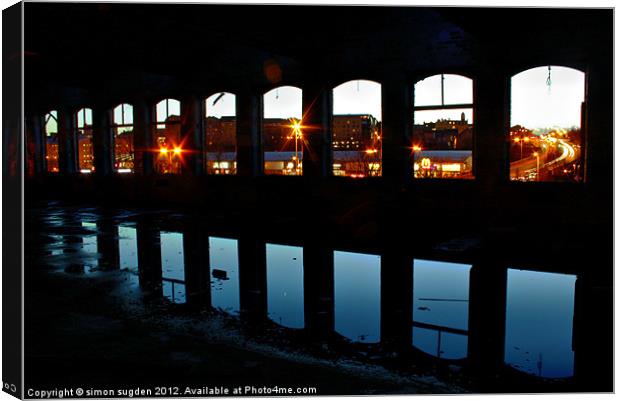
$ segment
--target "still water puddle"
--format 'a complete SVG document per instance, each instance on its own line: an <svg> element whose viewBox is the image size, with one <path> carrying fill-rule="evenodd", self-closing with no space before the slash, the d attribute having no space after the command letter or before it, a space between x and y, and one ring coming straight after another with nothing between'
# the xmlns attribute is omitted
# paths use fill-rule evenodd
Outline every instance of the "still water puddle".
<svg viewBox="0 0 620 401"><path fill-rule="evenodd" d="M215 237L209 237L209 268L211 284L211 302L213 307L235 315L239 313L240 307L239 268L238 241L235 239L231 239Z"/></svg>
<svg viewBox="0 0 620 401"><path fill-rule="evenodd" d="M353 341L367 343L374 343L380 341L380 321L381 317L380 310L381 283L380 276L381 269L380 256L367 254L334 251L334 282L335 328L338 333Z"/></svg>
<svg viewBox="0 0 620 401"><path fill-rule="evenodd" d="M308 311L304 304L318 295L306 287L310 272L304 269L304 247L265 243L264 254L250 256L264 258L265 263L247 263L246 293L241 293L239 240L231 238L208 236L208 259L185 264L183 233L170 231L154 231L146 245L155 251L147 254L156 258L154 266L161 264L162 295L172 303L183 304L187 302L187 282L193 279L202 281L194 284L195 288L204 289L210 284L210 306L233 316L239 316L242 295L252 299L251 291L266 292L267 318L284 328L304 329ZM573 325L576 275L508 269L506 285L506 309L504 355L504 364L527 374L548 378L568 378L574 376ZM412 347L432 357L453 361L465 359L471 351L469 345L470 286L472 265L419 259L412 259L412 282L408 280L406 293L412 296L411 327L404 327L402 331L411 330ZM320 311L333 318L333 330L355 343L374 344L381 341L381 255L335 251L333 255L333 293L319 295L333 302L333 306ZM55 229L46 235L52 240L45 245L53 265L78 268L88 273L96 270L99 258L116 249L106 242L106 236L101 234L95 219L88 217L75 220L66 234ZM118 252L106 255L118 259L118 267L131 273L130 282L135 284L141 277L143 266L139 266L138 231L131 221L118 224ZM158 270L155 281L160 280ZM392 274L389 269L382 274ZM55 227L56 221L48 224Z"/></svg>
<svg viewBox="0 0 620 401"><path fill-rule="evenodd" d="M413 321L412 338L413 346L428 354L441 358L450 359L461 359L467 357L469 294L470 265L415 259L413 265Z"/></svg>
<svg viewBox="0 0 620 401"><path fill-rule="evenodd" d="M508 269L507 276L505 363L521 371L534 375L547 378L563 378L573 376L574 354L572 345L574 305L576 276L572 275L512 269Z"/></svg>
<svg viewBox="0 0 620 401"><path fill-rule="evenodd" d="M280 325L291 328L304 328L304 293L303 270L303 247L266 244L267 293L268 313L269 318Z"/></svg>

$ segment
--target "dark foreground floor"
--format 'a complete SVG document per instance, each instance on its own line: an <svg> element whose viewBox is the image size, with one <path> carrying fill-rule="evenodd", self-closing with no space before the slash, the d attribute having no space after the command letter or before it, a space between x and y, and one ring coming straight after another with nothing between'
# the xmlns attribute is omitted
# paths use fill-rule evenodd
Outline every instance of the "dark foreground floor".
<svg viewBox="0 0 620 401"><path fill-rule="evenodd" d="M583 271L563 264L551 266L551 272L533 272L524 279L553 283L543 292L550 307L533 307L516 291L520 270L503 267L499 276L478 248L475 237L448 241L424 257L442 255L445 263L436 266L467 270L467 291L457 296L459 281L439 275L425 277L401 269L422 271L432 264L382 246L368 248L369 254L380 255L380 277L374 282L355 275L344 279L359 283L358 290L346 294L338 276L344 255L366 255L330 241L324 262L331 265L330 276L313 279L311 270L322 248L305 238L295 243L303 252L303 284L305 323L295 329L294 294L281 293L290 298L274 298L268 286L280 285L294 293L294 282L269 275L281 256L264 243L278 243L277 235L268 240L252 238L253 248L248 252L246 232L239 236L239 311L215 309L216 291L229 291L228 286L216 287L220 272L213 272L212 259L195 240L200 232L208 249L212 232L226 238L238 238L214 224L204 225L182 214L142 212L48 205L26 212L25 363L26 389L50 389L62 387L105 390L118 397L118 389L167 387L176 395L205 395L185 393L187 387L203 392L205 387L243 388L245 395L258 395L263 387L316 388L316 394L406 394L425 393L611 391L605 357L593 355L593 337L610 326L605 318L595 328L590 323L604 317L611 304L611 287L583 279ZM542 330L535 319L557 311L565 312L567 327ZM415 290L433 295L441 288L456 299L419 297L410 282L414 276L428 284ZM167 249L164 232L184 235L178 252ZM124 238L118 227L134 228L138 238ZM130 255L119 243L137 242L136 255ZM503 283L503 290L490 286L486 273ZM140 266L123 265L129 256L136 256ZM586 318L582 311L593 304L598 306ZM174 254L184 251L178 266L173 263ZM381 327L373 335L371 323L376 320ZM357 301L343 307L344 302L357 295ZM609 346L602 334L599 349ZM343 318L343 310L358 319ZM296 248L290 242L284 253ZM296 258L289 258L289 265L294 267ZM359 259L360 267L369 259ZM254 263L262 257L267 263ZM494 296L500 306L491 304ZM380 288L376 298L370 294Z"/></svg>

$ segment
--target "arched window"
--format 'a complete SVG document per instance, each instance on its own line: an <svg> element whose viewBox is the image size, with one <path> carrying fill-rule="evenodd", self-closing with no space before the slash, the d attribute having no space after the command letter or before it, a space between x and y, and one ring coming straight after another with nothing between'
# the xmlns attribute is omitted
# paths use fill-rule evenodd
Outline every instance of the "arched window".
<svg viewBox="0 0 620 401"><path fill-rule="evenodd" d="M206 169L208 174L236 174L236 98L234 94L225 92L221 92L212 95L205 100L206 117L205 126Z"/></svg>
<svg viewBox="0 0 620 401"><path fill-rule="evenodd" d="M59 164L58 157L59 159L58 142L58 115L57 111L53 110L45 115L44 125L45 145L45 156L47 168L47 172L55 173L59 173Z"/></svg>
<svg viewBox="0 0 620 401"><path fill-rule="evenodd" d="M83 108L78 111L75 116L75 120L78 154L78 162L80 173L91 173L94 169L94 152L93 145L92 114L92 109L88 108Z"/></svg>
<svg viewBox="0 0 620 401"><path fill-rule="evenodd" d="M290 86L282 86L265 93L263 97L263 110L262 131L264 151L264 173L282 175L302 175L302 170L304 135L302 117L302 89Z"/></svg>
<svg viewBox="0 0 620 401"><path fill-rule="evenodd" d="M546 66L529 69L513 76L511 80L511 110L509 139L510 143L510 179L518 181L583 182L583 155L582 110L585 93L585 74L575 69L557 66Z"/></svg>
<svg viewBox="0 0 620 401"><path fill-rule="evenodd" d="M473 131L474 127L473 104L473 81L463 76L451 74L439 74L424 79L416 83L414 87L414 116L413 137L411 151L413 159L413 174L415 178L436 178L473 179Z"/></svg>
<svg viewBox="0 0 620 401"><path fill-rule="evenodd" d="M117 172L122 173L129 173L134 171L134 138L133 115L133 105L123 103L114 108L113 113L113 124L112 126L114 142L114 167Z"/></svg>
<svg viewBox="0 0 620 401"><path fill-rule="evenodd" d="M381 85L376 82L365 80L354 80L342 84L333 89L333 116L332 125L333 175L358 178L362 177L381 176L382 172L382 134Z"/></svg>
<svg viewBox="0 0 620 401"><path fill-rule="evenodd" d="M155 159L155 172L162 174L177 174L181 172L183 158L182 160L183 145L181 141L180 101L173 99L165 99L156 104L155 122L156 128L154 134L154 145L158 153Z"/></svg>

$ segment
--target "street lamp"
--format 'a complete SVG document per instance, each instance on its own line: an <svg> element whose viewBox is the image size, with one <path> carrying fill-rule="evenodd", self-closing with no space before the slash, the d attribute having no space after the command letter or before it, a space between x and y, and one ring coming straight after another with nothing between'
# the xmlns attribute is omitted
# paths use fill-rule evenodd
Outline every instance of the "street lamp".
<svg viewBox="0 0 620 401"><path fill-rule="evenodd" d="M538 152L534 152L533 154L536 158L536 181L539 181L539 162L540 160Z"/></svg>
<svg viewBox="0 0 620 401"><path fill-rule="evenodd" d="M302 138L302 134L301 130L302 126L300 121L293 120L292 123L291 128L293 129L293 133L295 141L295 174L298 175L299 173L299 160L300 160L298 152L298 140Z"/></svg>
<svg viewBox="0 0 620 401"><path fill-rule="evenodd" d="M521 151L520 155L521 153L520 159L524 158L523 157L523 141L521 141L519 137L515 137L513 142L520 143Z"/></svg>

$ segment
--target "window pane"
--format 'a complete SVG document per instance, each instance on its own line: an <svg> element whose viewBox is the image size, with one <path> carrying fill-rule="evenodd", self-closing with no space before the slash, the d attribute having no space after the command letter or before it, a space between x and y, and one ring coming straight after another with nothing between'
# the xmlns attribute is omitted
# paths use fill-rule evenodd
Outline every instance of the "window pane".
<svg viewBox="0 0 620 401"><path fill-rule="evenodd" d="M441 75L434 75L417 82L414 87L414 106L428 106L441 105Z"/></svg>
<svg viewBox="0 0 620 401"><path fill-rule="evenodd" d="M85 124L89 126L92 126L93 122L92 121L92 109L87 108L86 110L85 108Z"/></svg>
<svg viewBox="0 0 620 401"><path fill-rule="evenodd" d="M87 108L77 111L77 127L78 165L81 173L91 173L94 169L94 153L92 137L92 110Z"/></svg>
<svg viewBox="0 0 620 401"><path fill-rule="evenodd" d="M381 91L381 85L375 82L364 80L357 80L344 83L333 89L332 149L333 153L333 174L337 176L347 176L357 178L381 175L382 162Z"/></svg>
<svg viewBox="0 0 620 401"><path fill-rule="evenodd" d="M183 152L181 140L180 113L180 102L174 99L164 99L156 105L156 120L157 118L156 131L154 137L154 146L158 151L155 157L155 171L160 174L180 174L183 164ZM166 105L169 106L166 112Z"/></svg>
<svg viewBox="0 0 620 401"><path fill-rule="evenodd" d="M55 173L59 172L58 157L58 136L57 111L50 111L45 117L45 159L48 172Z"/></svg>
<svg viewBox="0 0 620 401"><path fill-rule="evenodd" d="M166 99L163 100L156 104L156 121L159 122L165 122L167 117L167 110Z"/></svg>
<svg viewBox="0 0 620 401"><path fill-rule="evenodd" d="M122 111L123 105L119 105L116 108L115 107L113 112L114 116L114 124L121 125L119 124L123 124L123 115Z"/></svg>
<svg viewBox="0 0 620 401"><path fill-rule="evenodd" d="M206 136L205 140L207 153L206 157L207 169L208 174L236 174L236 99L234 94L223 92L212 95L206 99Z"/></svg>
<svg viewBox="0 0 620 401"><path fill-rule="evenodd" d="M412 147L412 152L414 168L413 172L414 178L445 178L468 179L473 178L473 109L442 109L440 110L433 110L415 111Z"/></svg>
<svg viewBox="0 0 620 401"><path fill-rule="evenodd" d="M77 127L79 128L83 128L84 126L84 109L82 109L77 112Z"/></svg>
<svg viewBox="0 0 620 401"><path fill-rule="evenodd" d="M473 81L470 79L459 75L445 74L444 77L444 105L459 104L473 104Z"/></svg>
<svg viewBox="0 0 620 401"><path fill-rule="evenodd" d="M579 182L583 181L583 163L581 121L585 87L585 74L571 68L553 66L533 68L515 75L511 81L511 115L509 140L510 144L510 180L527 181L560 181Z"/></svg>
<svg viewBox="0 0 620 401"><path fill-rule="evenodd" d="M263 130L264 162L264 173L270 175L302 175L302 166L304 143L304 129L302 119L302 90L291 86L284 86L269 91L263 96L264 110L262 126Z"/></svg>
<svg viewBox="0 0 620 401"><path fill-rule="evenodd" d="M124 104L123 106L123 110L124 124L133 124L133 106L129 104Z"/></svg>
<svg viewBox="0 0 620 401"><path fill-rule="evenodd" d="M181 115L180 108L180 101L173 99L168 99L168 113L167 117L172 116L179 116Z"/></svg>
<svg viewBox="0 0 620 401"><path fill-rule="evenodd" d="M473 103L473 81L469 78L458 75L450 74L439 74L424 79L416 83L414 87L414 106L421 106L452 105L457 104L469 104ZM442 75L443 77L443 103L442 100Z"/></svg>

